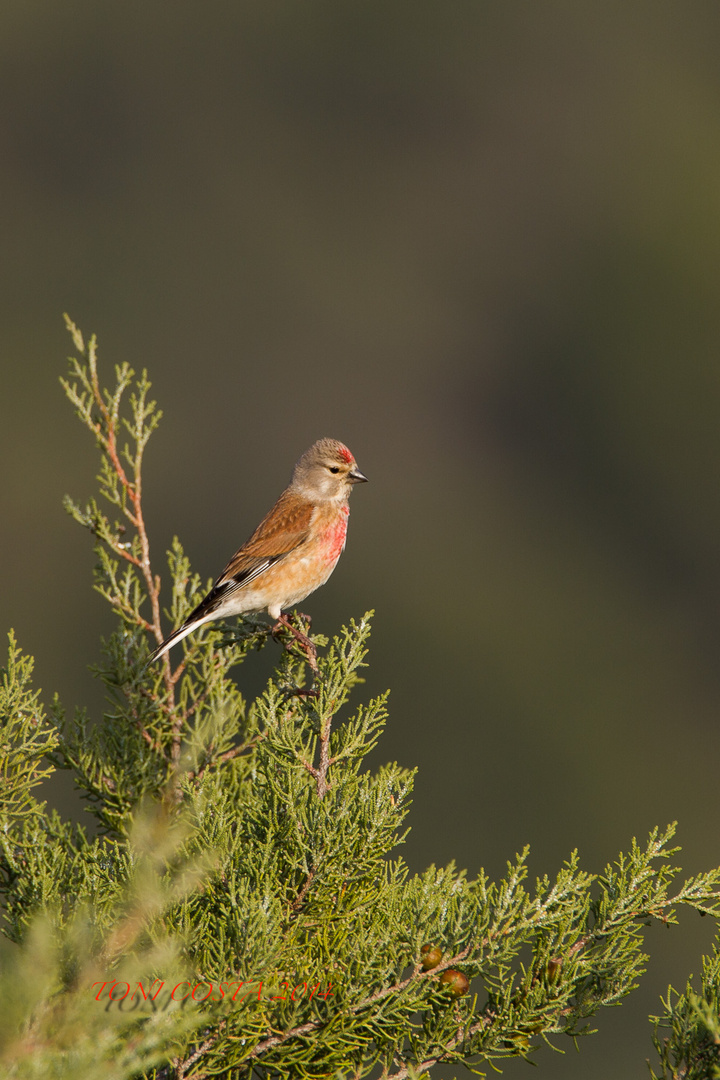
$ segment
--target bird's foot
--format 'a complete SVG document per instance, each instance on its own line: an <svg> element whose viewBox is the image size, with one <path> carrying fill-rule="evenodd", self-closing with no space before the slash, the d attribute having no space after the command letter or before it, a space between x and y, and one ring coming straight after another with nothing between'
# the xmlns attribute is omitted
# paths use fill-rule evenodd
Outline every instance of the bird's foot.
<svg viewBox="0 0 720 1080"><path fill-rule="evenodd" d="M286 614L282 613L271 629L271 633L277 640L281 640L277 636L281 629L289 631L300 646L306 657L308 663L314 674L318 672L317 659L317 651L315 645L307 635L293 625ZM293 641L281 641L285 649L290 651ZM304 615L308 629L310 628L310 618Z"/></svg>

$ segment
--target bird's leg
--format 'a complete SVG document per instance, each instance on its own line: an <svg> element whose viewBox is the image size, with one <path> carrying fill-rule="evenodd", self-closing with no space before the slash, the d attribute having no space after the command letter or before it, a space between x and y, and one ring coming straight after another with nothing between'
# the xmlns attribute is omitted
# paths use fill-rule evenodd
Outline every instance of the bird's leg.
<svg viewBox="0 0 720 1080"><path fill-rule="evenodd" d="M289 617L282 612L272 628L271 632L275 637L281 628L285 628L291 633L302 649L306 656L307 661L313 672L316 674L318 670L317 663L317 653L315 645L306 634L296 628L291 622ZM284 647L289 651L292 643L288 642L283 642ZM310 621L308 618L308 630Z"/></svg>

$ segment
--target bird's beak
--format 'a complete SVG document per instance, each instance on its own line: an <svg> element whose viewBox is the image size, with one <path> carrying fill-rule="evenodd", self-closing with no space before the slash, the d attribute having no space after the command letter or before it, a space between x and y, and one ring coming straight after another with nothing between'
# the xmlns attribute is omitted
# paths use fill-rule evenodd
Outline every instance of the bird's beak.
<svg viewBox="0 0 720 1080"><path fill-rule="evenodd" d="M368 479L355 465L352 470L348 474L348 478L352 484L355 484L368 481Z"/></svg>

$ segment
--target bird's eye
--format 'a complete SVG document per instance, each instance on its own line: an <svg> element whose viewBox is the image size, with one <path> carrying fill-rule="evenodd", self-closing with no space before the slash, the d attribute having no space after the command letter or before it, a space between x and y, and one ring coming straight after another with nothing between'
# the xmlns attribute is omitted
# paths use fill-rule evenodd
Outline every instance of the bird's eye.
<svg viewBox="0 0 720 1080"><path fill-rule="evenodd" d="M337 474L340 470L338 466L329 466L329 471L332 473Z"/></svg>

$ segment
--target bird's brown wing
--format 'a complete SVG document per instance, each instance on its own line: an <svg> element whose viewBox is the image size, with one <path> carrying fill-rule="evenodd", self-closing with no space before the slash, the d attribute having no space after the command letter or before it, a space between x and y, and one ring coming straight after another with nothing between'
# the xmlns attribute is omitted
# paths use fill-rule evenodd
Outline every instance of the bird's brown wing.
<svg viewBox="0 0 720 1080"><path fill-rule="evenodd" d="M306 542L309 537L314 505L286 489L252 535L233 556L207 595L189 617L185 624L210 613L238 589L244 588L274 564Z"/></svg>
<svg viewBox="0 0 720 1080"><path fill-rule="evenodd" d="M313 513L313 504L286 490L249 539L234 555L215 584L232 580L240 584L245 584L268 566L290 553L308 539Z"/></svg>

